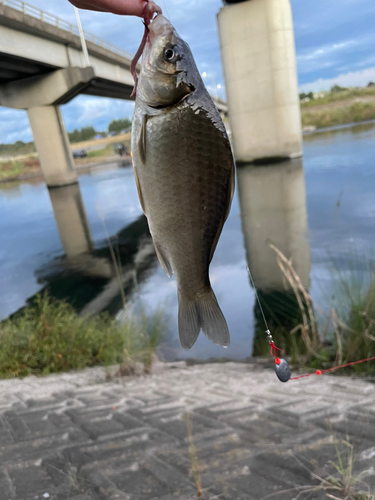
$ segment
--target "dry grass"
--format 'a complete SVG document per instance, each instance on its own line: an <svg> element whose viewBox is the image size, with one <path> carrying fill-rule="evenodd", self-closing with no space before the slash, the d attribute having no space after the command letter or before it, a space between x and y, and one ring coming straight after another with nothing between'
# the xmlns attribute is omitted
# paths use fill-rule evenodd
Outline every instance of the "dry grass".
<svg viewBox="0 0 375 500"><path fill-rule="evenodd" d="M305 345L310 353L319 358L318 350L321 346L321 344L315 319L312 299L305 289L298 275L294 269L291 263L279 249L272 244L269 246L276 252L278 264L286 279L293 291L302 315L302 322L290 332L292 335L299 331L301 332Z"/></svg>
<svg viewBox="0 0 375 500"><path fill-rule="evenodd" d="M375 96L375 87L362 88L358 87L354 87L343 90L339 92L331 92L324 96L324 97L308 101L308 102L301 103L301 109L312 108L325 104L338 103L355 99L366 98Z"/></svg>
<svg viewBox="0 0 375 500"><path fill-rule="evenodd" d="M327 314L314 303L310 295L304 287L290 260L274 245L269 246L275 251L278 264L285 278L295 297L299 310L301 322L289 332L289 343L293 348L293 357L301 366L306 364L315 368L330 368L340 365L375 356L375 284L372 284L365 289L357 290L358 286L354 278L341 278L339 285L343 297L342 302L345 306L344 310L339 313L332 307ZM364 363L350 367L354 370L371 372L375 370L374 364ZM332 345L329 349L323 345L323 341L330 341ZM303 349L297 339L299 332L303 342ZM322 321L317 321L317 314ZM319 328L319 324L325 326Z"/></svg>
<svg viewBox="0 0 375 500"><path fill-rule="evenodd" d="M371 492L370 486L362 480L364 476L371 474L372 470L366 470L354 475L354 469L355 459L354 448L348 438L338 440L333 438L336 457L328 463L338 472L335 476L331 475L323 477L316 473L305 464L294 452L290 449L289 453L298 464L299 466L310 474L311 478L316 480L318 484L314 484L300 486L286 490L280 490L265 496L260 500L269 500L272 498L276 498L285 493L289 492L293 500L303 500L304 497L308 498L315 492L323 491L328 499L337 500L375 500L375 493Z"/></svg>
<svg viewBox="0 0 375 500"><path fill-rule="evenodd" d="M302 126L314 126L318 128L328 127L350 123L358 122L375 119L375 102L356 102L354 103L345 105L344 102L341 107L335 107L324 109L315 109L312 107L305 109L301 109Z"/></svg>
<svg viewBox="0 0 375 500"><path fill-rule="evenodd" d="M203 495L201 476L198 462L196 449L194 445L193 436L193 418L191 413L187 412L185 417L186 421L188 436L189 446L189 450L191 465L192 472L196 486L197 490L197 497L202 497Z"/></svg>

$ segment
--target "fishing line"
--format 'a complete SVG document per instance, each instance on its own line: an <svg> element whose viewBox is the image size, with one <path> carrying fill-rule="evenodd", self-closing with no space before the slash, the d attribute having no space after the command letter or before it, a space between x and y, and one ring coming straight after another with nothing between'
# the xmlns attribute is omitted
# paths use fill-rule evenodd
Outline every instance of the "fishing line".
<svg viewBox="0 0 375 500"><path fill-rule="evenodd" d="M330 368L321 370L317 370L314 372L297 376L289 378L291 379L289 380L296 380L302 378L308 377L313 375L317 375L319 376L323 374L324 373L332 371L346 367L351 366L358 364L375 360L375 356L371 357L360 360L340 365Z"/></svg>
<svg viewBox="0 0 375 500"><path fill-rule="evenodd" d="M319 369L313 372L292 377L291 376L291 372L288 363L285 359L278 357L278 351L282 350L276 346L273 340L264 312L249 266L247 268L249 276L250 282L253 287L257 302L266 328L265 332L270 346L270 355L274 357L275 365L275 371L277 376L281 382L287 382L290 380L297 380L315 375L320 376L325 373L366 362L375 361L375 356L352 362L321 370Z"/></svg>
<svg viewBox="0 0 375 500"><path fill-rule="evenodd" d="M166 3L166 2L167 1L163 0L163 2L167 16L166 16L171 23L171 20L168 10Z"/></svg>
<svg viewBox="0 0 375 500"><path fill-rule="evenodd" d="M267 336L268 342L270 346L270 355L275 357L275 371L277 376L281 382L286 382L290 379L291 375L290 369L288 364L286 360L279 358L277 351L282 351L275 344L266 319L262 305L260 301L250 269L249 265L247 268L251 284L252 284L254 291L263 319L266 328L265 332Z"/></svg>
<svg viewBox="0 0 375 500"><path fill-rule="evenodd" d="M257 300L263 319L264 323L266 327L266 334L269 330L268 323L267 323L263 309L255 285L250 269L250 267L247 267L248 272L251 284L252 284L255 294Z"/></svg>

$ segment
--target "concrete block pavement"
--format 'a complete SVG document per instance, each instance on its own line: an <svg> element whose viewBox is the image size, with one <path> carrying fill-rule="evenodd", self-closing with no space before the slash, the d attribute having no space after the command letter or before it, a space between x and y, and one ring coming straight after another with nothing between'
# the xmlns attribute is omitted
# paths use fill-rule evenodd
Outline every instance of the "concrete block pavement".
<svg viewBox="0 0 375 500"><path fill-rule="evenodd" d="M183 363L160 363L152 376L107 381L106 370L99 368L41 378L31 377L21 380L0 381L0 500L36 500L46 498L54 500L154 500L187 500L197 497L192 471L185 413L190 412L193 423L193 438L202 479L203 499L237 500L288 499L296 498L323 499L329 493L319 487L319 478L338 474L330 461L337 461L335 441L344 449L349 449L339 441L349 439L356 457L353 475L366 470L358 489L375 492L375 386L372 382L346 377L321 376L280 384L273 372L255 364L226 363L188 366ZM330 493L343 498L337 489Z"/></svg>

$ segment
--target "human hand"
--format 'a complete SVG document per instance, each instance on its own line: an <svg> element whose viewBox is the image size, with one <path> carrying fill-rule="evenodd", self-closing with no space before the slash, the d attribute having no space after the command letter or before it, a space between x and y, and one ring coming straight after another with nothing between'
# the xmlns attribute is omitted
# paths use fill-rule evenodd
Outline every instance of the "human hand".
<svg viewBox="0 0 375 500"><path fill-rule="evenodd" d="M82 9L89 10L106 12L110 12L115 14L124 15L131 15L140 17L144 16L143 12L148 2L147 0L69 0L74 6Z"/></svg>
<svg viewBox="0 0 375 500"><path fill-rule="evenodd" d="M135 81L135 85L131 96L135 96L138 78L136 71L136 65L143 51L148 35L148 27L155 14L162 14L161 8L151 0L69 0L75 7L87 10L106 12L122 15L133 15L143 18L145 26L145 30L141 44L131 63L131 72Z"/></svg>

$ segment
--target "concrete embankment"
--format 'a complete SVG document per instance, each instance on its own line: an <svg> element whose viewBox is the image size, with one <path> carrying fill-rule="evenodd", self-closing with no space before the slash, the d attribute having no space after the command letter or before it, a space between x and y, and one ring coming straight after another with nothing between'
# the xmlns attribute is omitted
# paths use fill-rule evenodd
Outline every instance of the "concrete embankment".
<svg viewBox="0 0 375 500"><path fill-rule="evenodd" d="M353 488L369 491L374 488L375 418L375 385L367 381L345 377L321 376L280 384L273 371L264 369L258 364L222 363L188 366L183 362L156 365L153 375L135 378L112 379L105 369L98 368L40 378L33 377L0 381L0 498L26 500L32 499L89 500L135 499L186 500L194 498L197 494L192 468L192 456L197 458L196 467L201 479L203 499L238 500L259 500L265 498L289 500L308 490L314 499L341 498L339 475L333 464L338 462L336 444L348 454L349 446L353 446L352 477L361 477L360 483L353 483ZM191 422L190 449L187 416Z"/></svg>

